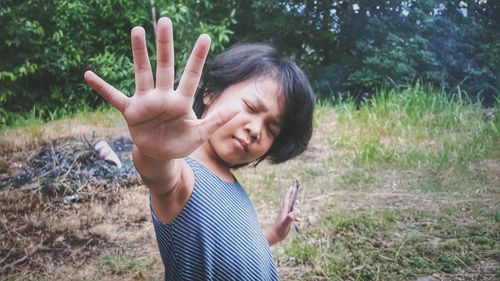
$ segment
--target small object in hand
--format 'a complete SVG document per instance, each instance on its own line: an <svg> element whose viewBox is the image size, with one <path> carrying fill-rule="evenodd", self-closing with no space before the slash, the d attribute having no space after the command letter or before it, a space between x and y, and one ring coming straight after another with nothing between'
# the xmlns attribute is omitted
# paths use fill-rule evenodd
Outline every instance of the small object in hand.
<svg viewBox="0 0 500 281"><path fill-rule="evenodd" d="M114 152L106 141L99 141L94 147L98 155L99 159L105 160L112 163L118 167L119 168L121 168L122 164L115 152Z"/></svg>
<svg viewBox="0 0 500 281"><path fill-rule="evenodd" d="M297 179L294 187L292 191L292 198L290 204L289 211L288 211L289 213L293 211L297 197L299 187L300 187L299 181ZM294 228L295 232L299 234L300 234L300 232L298 227L295 223Z"/></svg>
<svg viewBox="0 0 500 281"><path fill-rule="evenodd" d="M288 211L289 213L293 211L295 203L297 198L298 190L300 186L299 182L297 179L296 182L292 192L292 198L290 204L289 211Z"/></svg>

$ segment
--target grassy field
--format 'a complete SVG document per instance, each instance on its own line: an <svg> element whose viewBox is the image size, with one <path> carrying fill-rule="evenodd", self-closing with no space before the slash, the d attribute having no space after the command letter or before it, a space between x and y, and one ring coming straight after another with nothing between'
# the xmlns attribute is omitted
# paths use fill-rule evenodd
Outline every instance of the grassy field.
<svg viewBox="0 0 500 281"><path fill-rule="evenodd" d="M272 223L286 189L298 178L303 187L297 201L303 217L298 232L293 231L285 241L273 248L282 280L500 280L500 113L498 107L489 110L457 100L448 100L440 93L418 85L400 93L382 92L358 110L351 102L338 105L318 104L315 118L315 133L306 153L284 164L275 166L264 163L255 168L248 167L236 171L236 176L246 186L264 228ZM7 280L161 280L163 270L147 208L147 191L143 186L111 189L85 187L83 201L77 204L63 205L59 197L36 191L9 190L0 192L0 278ZM75 137L83 131L94 131L104 137L125 133L117 113L101 113L24 128L6 129L0 132L2 154L1 165L2 178L14 173L41 146ZM74 128L76 123L81 127L72 133L65 129L56 132L55 127ZM21 147L30 147L30 151L23 151Z"/></svg>

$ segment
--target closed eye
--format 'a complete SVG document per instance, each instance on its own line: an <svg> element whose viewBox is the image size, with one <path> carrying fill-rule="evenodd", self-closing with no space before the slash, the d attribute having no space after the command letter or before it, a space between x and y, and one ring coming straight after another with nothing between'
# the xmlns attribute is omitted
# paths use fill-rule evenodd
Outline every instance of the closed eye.
<svg viewBox="0 0 500 281"><path fill-rule="evenodd" d="M268 127L267 129L270 134L274 137L276 136L274 132L271 127Z"/></svg>
<svg viewBox="0 0 500 281"><path fill-rule="evenodd" d="M255 108L249 103L245 101L246 102L244 102L246 106L250 111L254 113L257 112Z"/></svg>
<svg viewBox="0 0 500 281"><path fill-rule="evenodd" d="M278 134L279 130L274 128L274 126L273 125L269 125L268 127L267 125L267 130L269 133L270 134L274 137L272 138L276 138Z"/></svg>

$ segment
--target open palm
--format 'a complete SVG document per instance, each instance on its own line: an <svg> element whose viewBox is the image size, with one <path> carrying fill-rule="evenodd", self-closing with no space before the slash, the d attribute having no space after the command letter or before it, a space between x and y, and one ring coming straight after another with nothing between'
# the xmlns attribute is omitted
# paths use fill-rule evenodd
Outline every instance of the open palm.
<svg viewBox="0 0 500 281"><path fill-rule="evenodd" d="M153 77L146 46L145 33L143 27L133 27L131 36L135 75L135 94L130 98L103 80L91 71L85 73L85 81L114 107L120 111L127 123L134 144L146 155L156 158L173 159L187 156L203 143L209 136L238 113L241 108L237 105L223 105L204 119L198 120L192 108L193 101L210 45L210 37L202 34L198 39L189 58L177 89L174 90L174 54L172 24L169 18L163 18L158 21L157 36L157 55L156 86Z"/></svg>

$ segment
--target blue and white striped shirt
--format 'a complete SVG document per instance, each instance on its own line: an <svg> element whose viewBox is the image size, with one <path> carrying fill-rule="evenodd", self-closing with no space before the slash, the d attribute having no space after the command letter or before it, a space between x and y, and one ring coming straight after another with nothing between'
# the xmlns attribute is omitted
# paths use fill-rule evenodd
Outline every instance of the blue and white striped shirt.
<svg viewBox="0 0 500 281"><path fill-rule="evenodd" d="M219 178L199 162L191 158L186 158L187 163L193 168L195 179L195 185L191 196L183 209L171 223L163 223L158 220L151 207L151 212L160 253L165 267L165 280L275 280L279 279L275 263L270 248L259 224L255 210L247 194L238 182L227 182Z"/></svg>

